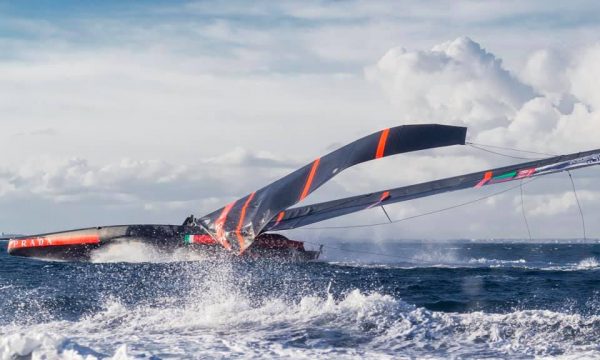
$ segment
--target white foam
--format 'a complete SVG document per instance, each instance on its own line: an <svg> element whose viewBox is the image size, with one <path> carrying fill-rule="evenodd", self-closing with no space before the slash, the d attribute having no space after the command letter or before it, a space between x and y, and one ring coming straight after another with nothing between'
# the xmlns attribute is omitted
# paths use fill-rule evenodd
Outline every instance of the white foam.
<svg viewBox="0 0 600 360"><path fill-rule="evenodd" d="M113 263L117 262L140 263L146 262L161 263L169 262L192 261L203 260L207 258L203 254L184 248L169 252L162 251L153 246L140 241L133 240L119 241L113 243L95 250L92 252L90 261L94 263Z"/></svg>
<svg viewBox="0 0 600 360"><path fill-rule="evenodd" d="M493 267L515 266L519 267L528 262L525 259L511 260L492 259L484 258L479 258L475 259L473 258L468 261L469 264L474 264L487 265Z"/></svg>
<svg viewBox="0 0 600 360"><path fill-rule="evenodd" d="M421 262L427 264L437 264L444 265L461 263L462 261L457 257L456 250L448 249L443 250L435 249L428 249L430 250L417 253L412 256L412 260L416 263Z"/></svg>
<svg viewBox="0 0 600 360"><path fill-rule="evenodd" d="M480 312L461 314L434 312L413 306L390 296L378 293L367 294L354 290L336 300L329 294L321 296L305 296L294 302L281 298L271 298L253 305L243 293L227 287L211 287L192 295L185 306L167 305L163 307L142 306L129 307L113 299L106 299L103 310L77 321L57 321L20 327L12 324L1 328L0 353L4 359L16 356L78 358L93 359L98 353L120 359L158 354L162 357L184 357L190 354L201 353L208 357L276 358L307 358L324 357L347 358L389 358L400 352L408 357L433 357L445 354L461 357L477 357L482 354L543 356L588 353L600 356L597 346L597 335L600 330L600 317L575 315L541 310L517 311L507 314L488 314Z"/></svg>
<svg viewBox="0 0 600 360"><path fill-rule="evenodd" d="M75 349L64 346L68 343L65 338L59 335L42 332L32 332L30 333L15 333L7 335L3 335L0 339L0 359L5 360L21 357L33 359L53 359L76 360L93 360L99 358L94 355L80 352ZM122 345L116 349L112 357L102 357L106 359L119 360L134 359L127 352L127 345Z"/></svg>
<svg viewBox="0 0 600 360"><path fill-rule="evenodd" d="M600 264L597 259L593 257L589 257L580 261L576 266L576 269L580 270L593 269L600 267Z"/></svg>
<svg viewBox="0 0 600 360"><path fill-rule="evenodd" d="M526 259L508 260L481 258L472 258L468 260L462 260L450 254L446 255L433 254L433 255L418 254L413 257L411 262L402 264L388 263L373 263L351 262L329 262L329 264L355 267L360 268L374 268L397 269L411 269L427 267L448 268L460 268L477 266L478 267L521 267L528 268Z"/></svg>
<svg viewBox="0 0 600 360"><path fill-rule="evenodd" d="M559 266L554 266L542 267L541 270L556 271L579 271L592 270L596 270L600 269L600 264L595 257L590 257L582 260L577 263L573 263L565 265Z"/></svg>

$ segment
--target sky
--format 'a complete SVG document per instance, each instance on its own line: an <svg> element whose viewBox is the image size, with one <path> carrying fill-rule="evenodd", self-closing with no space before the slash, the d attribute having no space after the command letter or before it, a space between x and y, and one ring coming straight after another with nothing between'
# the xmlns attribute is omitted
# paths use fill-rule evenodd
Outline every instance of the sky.
<svg viewBox="0 0 600 360"><path fill-rule="evenodd" d="M0 232L33 233L100 225L136 223L181 223L188 214L203 215L284 175L336 147L386 127L415 123L439 123L467 126L469 141L556 154L600 148L600 41L600 2L572 1L551 5L546 1L425 1L101 1L30 1L0 2L0 153ZM458 209L389 226L356 230L297 230L289 234L296 238L392 239L515 238L528 237L522 214L524 209L534 238L574 238L582 236L580 216L568 177L560 173L524 186L523 207L519 191L513 191ZM450 176L515 162L506 158L461 146L380 160L348 170L306 200L319 201ZM590 237L600 237L600 169L588 169L574 174ZM395 220L468 201L504 189L500 186L489 190L467 191L390 206L388 211ZM332 225L380 222L384 215L376 209L326 223Z"/></svg>

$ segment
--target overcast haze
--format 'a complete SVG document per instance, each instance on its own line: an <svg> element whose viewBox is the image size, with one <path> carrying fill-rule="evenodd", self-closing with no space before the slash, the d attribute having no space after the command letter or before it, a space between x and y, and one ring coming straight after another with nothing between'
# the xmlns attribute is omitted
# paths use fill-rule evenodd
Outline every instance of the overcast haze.
<svg viewBox="0 0 600 360"><path fill-rule="evenodd" d="M30 233L106 224L143 223L180 223L190 212L200 216L283 175L342 144L386 127L412 123L439 123L469 126L468 137L473 142L521 148L553 154L600 148L600 2L572 1L550 8L547 1L403 1L248 2L222 1L86 2L42 1L0 3L0 228L4 232ZM295 231L294 237L401 238L526 238L518 190L464 208L392 226L348 231ZM347 171L306 200L317 201L433 179L515 162L466 147L456 147L382 160ZM581 236L580 219L567 175L558 174L525 186L524 204L534 238L572 238ZM600 169L594 168L574 173L591 237L600 237ZM467 191L391 206L388 213L398 219L473 199L505 188L501 185L481 191ZM377 209L327 224L366 223L383 220Z"/></svg>

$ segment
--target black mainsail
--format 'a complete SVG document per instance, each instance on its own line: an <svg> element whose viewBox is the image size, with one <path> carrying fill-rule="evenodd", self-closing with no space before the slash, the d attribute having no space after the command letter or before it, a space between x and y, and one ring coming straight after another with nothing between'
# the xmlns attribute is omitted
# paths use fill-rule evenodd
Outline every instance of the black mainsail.
<svg viewBox="0 0 600 360"><path fill-rule="evenodd" d="M255 237L265 231L265 227L278 219L282 211L299 202L315 190L345 169L364 162L402 153L447 146L465 144L466 128L462 127L432 124L423 125L407 125L388 128L355 141L319 158L286 176L199 219L197 223L227 249L239 249L241 253L254 242Z"/></svg>

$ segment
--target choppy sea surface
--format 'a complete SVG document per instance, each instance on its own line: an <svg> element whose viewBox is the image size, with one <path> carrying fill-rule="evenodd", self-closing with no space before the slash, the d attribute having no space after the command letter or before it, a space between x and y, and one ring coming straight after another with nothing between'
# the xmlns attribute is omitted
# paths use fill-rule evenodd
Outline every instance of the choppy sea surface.
<svg viewBox="0 0 600 360"><path fill-rule="evenodd" d="M83 359L260 358L333 358L337 359L468 358L600 358L600 244L562 243L527 244L523 243L477 243L465 241L438 243L416 242L390 242L376 246L366 241L361 244L327 243L322 261L310 263L284 263L269 261L216 261L189 254L162 256L138 244L130 244L99 254L93 263L47 262L7 256L5 243L0 243L0 359L43 358Z"/></svg>

